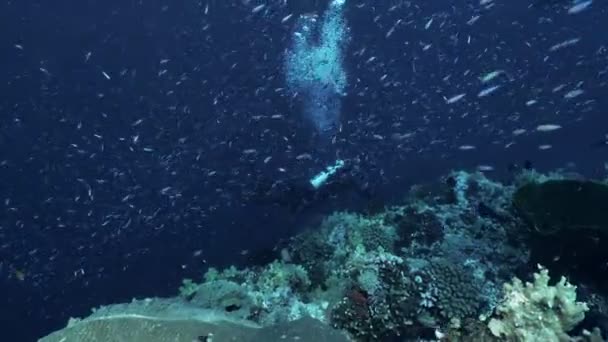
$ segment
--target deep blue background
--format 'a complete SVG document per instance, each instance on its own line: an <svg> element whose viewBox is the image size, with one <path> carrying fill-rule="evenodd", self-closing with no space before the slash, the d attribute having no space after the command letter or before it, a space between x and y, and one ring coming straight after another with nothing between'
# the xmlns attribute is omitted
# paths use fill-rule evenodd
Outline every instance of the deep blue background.
<svg viewBox="0 0 608 342"><path fill-rule="evenodd" d="M607 4L597 1L589 11L573 17L566 14L567 2L540 2L533 6L523 0L511 1L483 11L477 1L411 2L390 1L372 6L360 1L349 1L347 15L352 30L346 63L350 76L349 95L344 99L343 130L333 145L315 138L294 101L283 91L282 57L289 44L293 19L282 25L281 19L293 11L306 11L324 4L289 4L251 14L252 5L228 1L207 2L187 1L4 1L0 6L0 276L2 336L17 341L30 341L64 325L68 317L86 315L91 307L138 297L175 294L182 278L199 278L207 264L247 263L249 256L315 222L323 212L357 203L344 199L292 218L287 211L247 203L242 196L257 180L310 175L334 159L337 150L345 157L362 156L379 190L378 200L390 203L402 199L410 184L433 180L450 170L492 164L497 178L508 180L507 165L529 159L542 171L575 163L577 171L603 178L607 149L590 147L608 132L607 99L608 21ZM511 77L494 96L478 99L479 75L498 69L506 70ZM563 83L567 92L583 80L586 94L569 102L551 89ZM533 132L539 123L559 123L565 128L549 135ZM574 37L583 38L578 45L550 53L550 46ZM443 99L466 91L469 95L459 102L448 106ZM399 141L390 137L394 134L414 133L413 138ZM524 127L531 132L514 138L510 131ZM385 34L399 18L403 21L389 38ZM294 160L300 153L312 153L313 160ZM476 145L475 151L459 151L459 145ZM539 144L553 144L552 150L539 151ZM474 25L465 24L474 15L482 15ZM525 106L526 100L538 98L538 105ZM433 22L427 31L424 26L433 15ZM258 154L242 154L253 147Z"/></svg>

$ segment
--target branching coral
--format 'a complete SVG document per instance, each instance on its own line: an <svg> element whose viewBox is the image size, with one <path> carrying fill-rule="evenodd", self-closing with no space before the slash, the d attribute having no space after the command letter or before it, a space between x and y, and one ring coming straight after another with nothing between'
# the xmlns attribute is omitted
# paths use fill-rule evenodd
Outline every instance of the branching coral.
<svg viewBox="0 0 608 342"><path fill-rule="evenodd" d="M588 307L585 303L576 301L576 287L569 283L564 277L554 286L548 286L550 278L546 269L541 268L539 272L534 275L534 282L523 284L521 280L514 278L512 282L504 284L504 298L497 308L497 312L500 317L491 320L488 325L491 331L495 336L505 338L510 341L530 342L535 341L562 341L570 339L567 333L583 320Z"/></svg>

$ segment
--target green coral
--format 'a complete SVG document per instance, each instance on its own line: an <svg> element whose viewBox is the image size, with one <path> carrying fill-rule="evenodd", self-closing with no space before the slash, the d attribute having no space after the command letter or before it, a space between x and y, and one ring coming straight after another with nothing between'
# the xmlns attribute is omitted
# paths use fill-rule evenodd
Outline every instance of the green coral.
<svg viewBox="0 0 608 342"><path fill-rule="evenodd" d="M179 289L179 295L182 297L187 298L185 299L191 298L195 295L198 290L199 285L195 283L192 279L186 279L188 278L184 279L183 278L182 285Z"/></svg>
<svg viewBox="0 0 608 342"><path fill-rule="evenodd" d="M519 188L513 196L513 204L520 214L529 222L536 232L547 235L570 229L587 230L605 231L608 226L608 185L593 181L569 180L549 180L542 183L529 183Z"/></svg>
<svg viewBox="0 0 608 342"><path fill-rule="evenodd" d="M511 283L506 283L503 290L504 294L503 299L497 308L498 318L491 319L488 325L493 335L512 341L530 342L537 341L561 341L570 339L567 333L583 320L588 309L587 304L576 301L576 287L567 282L564 277L554 286L548 286L550 278L547 270L542 268L539 272L534 274L534 282L523 284L521 280L514 278Z"/></svg>
<svg viewBox="0 0 608 342"><path fill-rule="evenodd" d="M231 266L227 268L220 271L213 267L210 267L205 273L203 278L205 282L209 282L219 280L228 280L236 282L242 282L246 279L248 271L244 270L238 270L235 266Z"/></svg>
<svg viewBox="0 0 608 342"><path fill-rule="evenodd" d="M272 291L281 287L286 287L296 291L303 291L308 289L311 284L307 271L300 265L286 263L275 261L261 271L257 280L257 287L264 291Z"/></svg>
<svg viewBox="0 0 608 342"><path fill-rule="evenodd" d="M605 289L608 283L603 272L587 272L586 270L597 269L608 262L608 250L604 247L608 239L608 185L596 181L572 179L555 179L538 183L534 182L521 186L513 196L513 205L519 215L527 224L523 231L534 261L556 270L574 277L585 277L590 285ZM557 260L554 255L560 256Z"/></svg>

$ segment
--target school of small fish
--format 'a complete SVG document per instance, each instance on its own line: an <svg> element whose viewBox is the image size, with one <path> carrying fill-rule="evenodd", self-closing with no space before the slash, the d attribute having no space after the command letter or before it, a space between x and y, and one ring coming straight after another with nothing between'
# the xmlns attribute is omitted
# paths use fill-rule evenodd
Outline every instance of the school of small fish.
<svg viewBox="0 0 608 342"><path fill-rule="evenodd" d="M58 46L43 54L45 44L28 41L26 34L7 43L2 53L17 62L3 82L16 89L34 89L33 93L0 103L9 150L0 157L0 173L23 176L5 188L2 201L6 218L0 225L0 234L15 228L14 241L0 246L0 251L27 245L27 252L15 257L17 270L28 264L40 285L51 278L53 261L68 258L63 251L36 247L46 233L72 231L74 256L72 278L103 274L103 269L90 267L79 258L92 251L101 255L121 238L208 231L219 232L229 226L247 225L226 212L244 207L254 186L265 181L306 175L326 162L319 156L352 151L378 161L391 160L378 169L385 173L390 165L407 165L412 157L425 156L447 159L505 150L534 139L533 151L557 151L567 143L549 139L568 132L598 109L598 99L608 93L608 43L599 32L608 19L607 3L589 0L568 1L546 8L499 0L479 0L469 4L399 1L347 1L348 15L353 17L347 58L349 85L338 132L319 147L313 144L300 113L301 95L286 92L282 64L284 51L301 17L313 15L284 0L201 1L165 32L146 22L133 37L101 22L87 46ZM165 22L175 3L150 14L150 23ZM487 158L472 166L482 172L492 172L499 167ZM12 184L30 184L38 190L28 194ZM223 215L232 219L224 228L215 217ZM147 252L145 248L124 252L124 257ZM116 9L112 16L119 16L128 9ZM59 49L66 60L56 60ZM169 48L155 42L172 42ZM24 238L27 228L36 231ZM23 144L25 136L35 140Z"/></svg>

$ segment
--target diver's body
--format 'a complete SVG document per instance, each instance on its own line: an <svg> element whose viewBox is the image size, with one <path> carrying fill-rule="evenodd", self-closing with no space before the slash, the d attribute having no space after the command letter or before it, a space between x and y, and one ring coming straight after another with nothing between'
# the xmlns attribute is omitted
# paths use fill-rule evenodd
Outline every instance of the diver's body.
<svg viewBox="0 0 608 342"><path fill-rule="evenodd" d="M254 200L259 203L268 203L288 208L292 212L300 212L305 209L309 208L330 198L335 197L343 193L354 192L360 197L366 200L370 200L374 192L367 175L360 167L360 161L356 159L350 160L340 161L344 163L332 173L327 175L323 172L310 179L302 177L276 181L271 184L267 182L258 184L255 191L253 192ZM322 181L319 181L319 176L325 176Z"/></svg>

